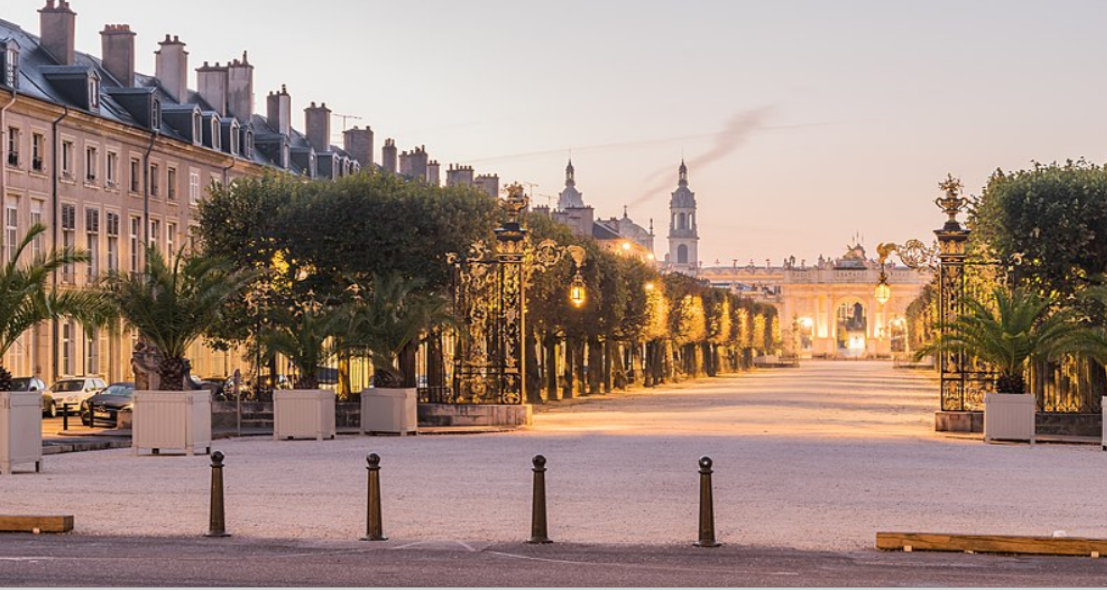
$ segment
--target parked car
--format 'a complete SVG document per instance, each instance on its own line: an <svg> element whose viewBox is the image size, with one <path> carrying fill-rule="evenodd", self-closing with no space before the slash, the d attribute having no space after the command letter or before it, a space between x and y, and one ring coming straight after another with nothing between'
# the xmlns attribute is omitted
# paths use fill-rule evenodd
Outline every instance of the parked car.
<svg viewBox="0 0 1107 590"><path fill-rule="evenodd" d="M43 392L43 408L44 414L53 417L57 415L58 409L67 404L73 407L79 407L81 402L104 389L106 385L103 379L96 377L78 377L61 379Z"/></svg>
<svg viewBox="0 0 1107 590"><path fill-rule="evenodd" d="M93 425L94 420L107 420L118 425L118 414L122 411L131 411L133 407L133 394L135 387L134 382L120 382L111 384L99 393L90 397L80 405L80 414L82 423L87 426Z"/></svg>
<svg viewBox="0 0 1107 590"><path fill-rule="evenodd" d="M35 392L44 391L46 387L45 383L40 379L36 377L16 377L12 379L12 386L11 391L16 392Z"/></svg>

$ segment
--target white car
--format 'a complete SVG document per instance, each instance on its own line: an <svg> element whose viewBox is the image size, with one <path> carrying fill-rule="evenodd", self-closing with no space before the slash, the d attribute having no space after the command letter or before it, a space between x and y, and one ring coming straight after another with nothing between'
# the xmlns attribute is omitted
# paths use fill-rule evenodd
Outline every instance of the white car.
<svg viewBox="0 0 1107 590"><path fill-rule="evenodd" d="M105 381L97 377L79 377L60 379L49 388L43 392L44 400L44 413L49 416L54 417L63 406L68 404L73 412L77 412L80 405L83 401L101 391L106 387Z"/></svg>

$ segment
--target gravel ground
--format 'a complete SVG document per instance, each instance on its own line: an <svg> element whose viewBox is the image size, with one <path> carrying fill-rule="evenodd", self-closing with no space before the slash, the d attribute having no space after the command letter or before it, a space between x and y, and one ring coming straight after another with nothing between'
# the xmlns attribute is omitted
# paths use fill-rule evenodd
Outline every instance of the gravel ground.
<svg viewBox="0 0 1107 590"><path fill-rule="evenodd" d="M226 459L227 528L237 536L310 539L354 539L364 531L365 454L381 454L385 531L395 542L447 540L501 542L529 537L530 458L539 452L547 456L550 535L554 540L579 543L684 544L696 538L697 458L706 454L714 458L717 531L722 542L821 550L849 550L872 547L877 530L1048 535L1062 529L1070 536L1107 537L1107 455L1098 446L987 444L965 437L948 437L932 432L937 386L921 373L893 370L887 362L807 362L801 367L703 381L646 393L609 396L537 413L533 428L512 433L398 438L342 437L335 441L275 441L263 438L216 441ZM22 473L0 479L0 514L74 514L78 533L99 535L194 535L207 530L209 472L207 457L132 455L129 449L47 456L43 474Z"/></svg>

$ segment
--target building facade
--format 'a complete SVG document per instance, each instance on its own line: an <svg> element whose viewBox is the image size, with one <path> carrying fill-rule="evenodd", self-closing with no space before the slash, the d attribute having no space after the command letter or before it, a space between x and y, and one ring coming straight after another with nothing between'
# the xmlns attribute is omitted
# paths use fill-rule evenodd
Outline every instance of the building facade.
<svg viewBox="0 0 1107 590"><path fill-rule="evenodd" d="M688 185L688 170L683 160L678 170L678 188L671 194L670 207L670 223L668 239L669 252L666 257L667 266L670 271L697 276L700 267L698 255L698 230L696 216L696 204L695 193L691 191Z"/></svg>

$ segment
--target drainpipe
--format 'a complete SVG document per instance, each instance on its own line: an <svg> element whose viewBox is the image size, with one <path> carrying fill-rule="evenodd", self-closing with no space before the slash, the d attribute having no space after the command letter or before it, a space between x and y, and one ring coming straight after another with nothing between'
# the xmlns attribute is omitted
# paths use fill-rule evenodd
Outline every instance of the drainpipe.
<svg viewBox="0 0 1107 590"><path fill-rule="evenodd" d="M157 138L160 132L155 129L151 134L150 141L143 158L144 174L143 214L144 236L143 244L147 250L149 247L150 233L149 210L150 177L149 174L150 169L149 160ZM142 260L144 272L146 267L146 256L144 251Z"/></svg>
<svg viewBox="0 0 1107 590"><path fill-rule="evenodd" d="M59 124L71 114L68 106L63 106L64 110L63 114L52 122L52 160L50 170L52 178L52 213L51 230L52 248L57 248L58 229L60 212L59 193L59 178L60 168L58 164L60 159ZM59 357L57 347L59 332L59 323L55 317L52 321L52 342L50 347L52 351L53 378L56 382L59 375ZM58 282L57 272L53 272L52 277L52 287L56 290Z"/></svg>

